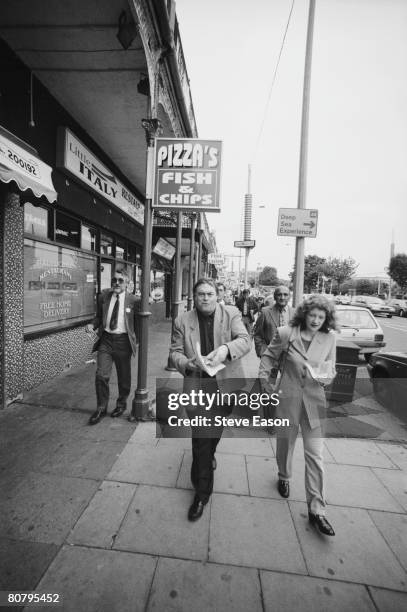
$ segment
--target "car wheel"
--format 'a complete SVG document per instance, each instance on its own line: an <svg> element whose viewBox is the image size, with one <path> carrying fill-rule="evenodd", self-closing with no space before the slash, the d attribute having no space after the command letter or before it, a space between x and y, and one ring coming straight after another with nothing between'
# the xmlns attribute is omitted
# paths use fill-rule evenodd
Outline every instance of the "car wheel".
<svg viewBox="0 0 407 612"><path fill-rule="evenodd" d="M368 362L369 364L372 355L371 353L364 353L363 356L367 364Z"/></svg>
<svg viewBox="0 0 407 612"><path fill-rule="evenodd" d="M387 315L387 318L392 318L392 314L388 314L390 315Z"/></svg>
<svg viewBox="0 0 407 612"><path fill-rule="evenodd" d="M407 316L406 315L405 311L402 309L400 309L399 313L398 311L398 316L403 317Z"/></svg>
<svg viewBox="0 0 407 612"><path fill-rule="evenodd" d="M376 400L384 407L392 407L392 402L393 394L391 384L391 380L386 372L383 371L373 372L373 379L372 379L374 395Z"/></svg>

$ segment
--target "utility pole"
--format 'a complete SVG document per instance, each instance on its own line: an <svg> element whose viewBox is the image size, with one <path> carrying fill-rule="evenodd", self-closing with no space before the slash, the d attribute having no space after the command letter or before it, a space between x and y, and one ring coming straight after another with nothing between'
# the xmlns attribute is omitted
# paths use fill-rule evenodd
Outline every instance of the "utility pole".
<svg viewBox="0 0 407 612"><path fill-rule="evenodd" d="M309 111L311 75L312 54L315 7L315 0L310 0L309 7L307 34L303 90L302 117L299 174L298 194L297 209L306 209L306 202L308 143ZM302 301L304 282L304 267L305 237L297 237L296 242L295 257L294 294L293 299L295 307Z"/></svg>
<svg viewBox="0 0 407 612"><path fill-rule="evenodd" d="M244 222L244 233L243 240L251 240L252 211L252 205L251 182L251 165L248 165L248 191L245 197ZM244 279L244 289L248 288L247 287L247 282L248 262L250 250L250 247L245 247L245 256Z"/></svg>

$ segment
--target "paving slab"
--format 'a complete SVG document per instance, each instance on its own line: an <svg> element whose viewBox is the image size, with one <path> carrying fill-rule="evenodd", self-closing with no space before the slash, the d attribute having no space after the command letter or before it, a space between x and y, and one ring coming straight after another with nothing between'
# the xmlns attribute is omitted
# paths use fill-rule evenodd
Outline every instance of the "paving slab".
<svg viewBox="0 0 407 612"><path fill-rule="evenodd" d="M281 501L232 495L214 494L212 499L209 560L213 562L299 573L306 573L305 564L300 549L293 522L286 501Z"/></svg>
<svg viewBox="0 0 407 612"><path fill-rule="evenodd" d="M336 533L335 537L324 536L309 524L306 504L290 501L289 503L309 573L312 576L346 581L398 590L407 590L407 582L405 572L370 517L366 510L356 508L332 507L327 508L327 517L332 524Z"/></svg>
<svg viewBox="0 0 407 612"><path fill-rule="evenodd" d="M400 512L403 508L389 492L376 476L376 468L371 468L360 466L355 466L332 464L325 464L325 476L326 498L328 503L335 505L356 507L377 510ZM382 470L383 471L392 475L401 473L397 470L389 469Z"/></svg>
<svg viewBox="0 0 407 612"><path fill-rule="evenodd" d="M397 467L381 449L378 445L370 441L335 439L328 439L325 443L328 449L331 453L338 464L344 464L373 467L379 467L393 469Z"/></svg>
<svg viewBox="0 0 407 612"><path fill-rule="evenodd" d="M58 444L50 451L47 457L44 457L38 465L37 470L41 472L66 476L88 478L98 480L102 480L111 469L123 449L123 442L94 441L92 440L85 443L80 438L59 438Z"/></svg>
<svg viewBox="0 0 407 612"><path fill-rule="evenodd" d="M58 546L54 544L48 544L37 542L28 542L4 538L0 538L0 590L13 590L17 591L26 590L34 590L37 584L51 562L58 552Z"/></svg>
<svg viewBox="0 0 407 612"><path fill-rule="evenodd" d="M331 580L328 580L306 576L292 575L266 571L262 570L260 574L265 612L278 610L286 612L290 612L299 609L303 612L342 612L355 609L359 612L376 612L374 605L365 586Z"/></svg>
<svg viewBox="0 0 407 612"><path fill-rule="evenodd" d="M146 450L145 446L134 444L128 444L120 455L109 474L107 475L106 480L112 480L133 483L140 483L165 486L175 486L181 465L183 454L183 450L177 450L166 448L161 448L154 446Z"/></svg>
<svg viewBox="0 0 407 612"><path fill-rule="evenodd" d="M216 453L217 467L214 473L214 492L232 493L244 495L248 495L249 491L247 478L246 465L244 456L233 454ZM184 451L184 455L176 486L179 488L191 489L192 487L190 476L192 460L192 451Z"/></svg>
<svg viewBox="0 0 407 612"><path fill-rule="evenodd" d="M208 547L210 508L209 503L204 510L203 516L196 522L190 522L187 518L188 509L194 499L192 493L186 490L140 485L135 494L116 539L113 548L123 550L141 552L156 555L196 560L206 560L208 555Z"/></svg>
<svg viewBox="0 0 407 612"><path fill-rule="evenodd" d="M136 490L137 485L107 481L102 483L99 489L67 538L67 543L107 548L111 548Z"/></svg>
<svg viewBox="0 0 407 612"><path fill-rule="evenodd" d="M217 452L224 453L246 454L264 456L274 456L274 452L269 438L259 438L243 437L235 438L223 436L218 445Z"/></svg>
<svg viewBox="0 0 407 612"><path fill-rule="evenodd" d="M11 538L48 543L62 544L67 534L74 525L96 491L98 487L98 481L79 478L74 478L30 472L20 480L14 490L7 492L5 496L0 499L0 515L5 518L0 522L0 536Z"/></svg>
<svg viewBox="0 0 407 612"><path fill-rule="evenodd" d="M373 468L373 472L390 493L404 511L407 511L407 475L406 471L398 470L389 470L377 468Z"/></svg>
<svg viewBox="0 0 407 612"><path fill-rule="evenodd" d="M407 608L407 594L399 592L376 588L374 587L368 587L378 611L379 612L404 612Z"/></svg>
<svg viewBox="0 0 407 612"><path fill-rule="evenodd" d="M140 422L142 421L138 422L134 431L129 439L129 443L142 444L147 444L153 446L157 446L160 438L157 438L156 425L157 424L153 421Z"/></svg>
<svg viewBox="0 0 407 612"><path fill-rule="evenodd" d="M262 612L262 606L259 579L256 570L208 563L160 558L154 579L148 605L147 612L189 612L193 610L200 612L208 611L221 612L229 610L235 612Z"/></svg>
<svg viewBox="0 0 407 612"><path fill-rule="evenodd" d="M391 459L394 464L402 470L407 471L407 445L377 443L381 450Z"/></svg>
<svg viewBox="0 0 407 612"><path fill-rule="evenodd" d="M37 588L37 592L60 593L63 600L63 612L127 612L144 611L146 604L157 561L154 557L113 551L72 546L64 546L51 565ZM49 611L49 606L35 606L36 610Z"/></svg>
<svg viewBox="0 0 407 612"><path fill-rule="evenodd" d="M407 516L404 514L399 514L374 511L369 511L369 514L376 526L379 530L405 570L407 571Z"/></svg>
<svg viewBox="0 0 407 612"><path fill-rule="evenodd" d="M275 458L265 457L258 457L247 455L246 460L249 484L250 495L254 497L261 497L280 500L282 499L277 489L278 475L278 470ZM290 482L290 499L305 501L304 468L304 461L296 461L294 456L293 465L293 473Z"/></svg>

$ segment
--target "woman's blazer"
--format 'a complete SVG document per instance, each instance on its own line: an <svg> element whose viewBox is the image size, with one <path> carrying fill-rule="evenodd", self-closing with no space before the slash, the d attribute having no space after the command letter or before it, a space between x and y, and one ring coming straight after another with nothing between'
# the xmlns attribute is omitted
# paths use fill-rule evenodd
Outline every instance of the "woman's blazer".
<svg viewBox="0 0 407 612"><path fill-rule="evenodd" d="M311 428L319 427L320 423L320 414L325 412L326 404L325 395L323 385L313 378L307 364L314 368L319 368L323 362L331 362L331 375L326 380L326 384L330 383L336 374L335 366L336 362L336 337L333 331L326 333L318 331L313 338L307 352L305 349L301 337L299 327L284 326L278 328L273 339L261 357L259 373L260 382L273 383L276 376L280 357L283 350L288 349L284 370L279 390L280 402L275 414L290 419L290 423L298 425L300 420L302 405L304 405Z"/></svg>

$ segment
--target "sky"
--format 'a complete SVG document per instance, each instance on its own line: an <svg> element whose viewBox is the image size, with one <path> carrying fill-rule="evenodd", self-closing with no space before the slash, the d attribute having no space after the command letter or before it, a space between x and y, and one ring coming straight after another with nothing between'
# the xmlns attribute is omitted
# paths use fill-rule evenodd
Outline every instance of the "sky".
<svg viewBox="0 0 407 612"><path fill-rule="evenodd" d="M390 247L394 230L395 253L407 253L407 0L316 0L312 64L307 176L306 208L318 209L318 237L305 239L305 254L316 254L322 257L352 257L359 265L356 275L384 276L390 257ZM248 189L248 165L252 166L251 191L253 195L252 237L257 243L250 255L249 269L267 265L276 267L279 278L287 278L294 265L295 238L277 236L278 208L297 208L303 77L309 0L295 0L292 14L275 82L271 90L272 79L293 0L176 0L176 10L188 73L199 137L223 140L221 213L207 213L208 224L215 230L218 251L227 255L239 255L232 242L241 239L244 196ZM229 269L232 260L236 271L239 259L229 258Z"/></svg>

